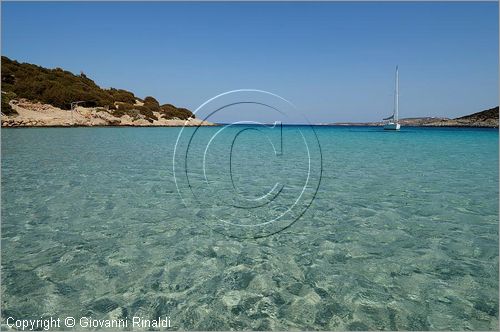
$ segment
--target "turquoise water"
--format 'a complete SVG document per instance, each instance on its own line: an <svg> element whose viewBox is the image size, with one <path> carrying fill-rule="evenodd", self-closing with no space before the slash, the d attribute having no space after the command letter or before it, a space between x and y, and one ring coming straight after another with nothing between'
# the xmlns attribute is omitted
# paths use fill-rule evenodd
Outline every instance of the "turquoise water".
<svg viewBox="0 0 500 332"><path fill-rule="evenodd" d="M398 134L367 127L315 127L319 147L309 127L284 127L282 132L247 130L237 138L230 153L231 138L244 127L230 128L215 138L207 150L204 172L202 156L207 143L220 128L185 129L188 136L196 133L187 151L186 140L180 138L176 153L176 178L172 166L179 128L52 128L2 129L2 238L2 324L8 316L18 319L49 317L91 317L97 319L170 316L172 329L210 329L407 330L498 330L498 156L498 130L478 129L403 128ZM304 142L309 142L309 158Z"/></svg>

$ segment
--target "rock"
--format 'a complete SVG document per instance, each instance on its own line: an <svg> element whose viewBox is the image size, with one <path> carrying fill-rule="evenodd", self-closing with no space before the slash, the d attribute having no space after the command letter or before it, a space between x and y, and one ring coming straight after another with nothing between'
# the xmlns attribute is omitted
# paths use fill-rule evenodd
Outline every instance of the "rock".
<svg viewBox="0 0 500 332"><path fill-rule="evenodd" d="M229 308L231 308L238 305L240 303L241 299L241 295L239 291L229 291L229 292L225 294L222 298L223 303Z"/></svg>
<svg viewBox="0 0 500 332"><path fill-rule="evenodd" d="M267 275L256 275L251 281L247 289L252 292L259 295L266 296L270 295L277 286L276 282L269 276Z"/></svg>
<svg viewBox="0 0 500 332"><path fill-rule="evenodd" d="M304 300L310 304L313 305L319 304L321 302L321 298L315 291L311 289L304 297Z"/></svg>

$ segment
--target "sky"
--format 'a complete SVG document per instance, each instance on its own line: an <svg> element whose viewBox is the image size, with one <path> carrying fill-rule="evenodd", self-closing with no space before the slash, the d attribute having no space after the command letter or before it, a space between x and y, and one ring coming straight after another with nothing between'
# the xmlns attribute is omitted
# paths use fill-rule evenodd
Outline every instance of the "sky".
<svg viewBox="0 0 500 332"><path fill-rule="evenodd" d="M257 89L272 92L292 102L296 107L290 114L291 122L301 122L302 115L311 123L354 121L377 121L393 113L394 67L399 64L400 82L400 117L436 116L455 117L483 110L498 105L498 2L470 3L457 2L393 3L340 2L296 3L217 3L127 2L35 3L2 1L2 56L51 68L60 67L78 74L82 71L102 87L122 88L134 92L138 97L154 96L162 103L170 103L194 110L214 96L234 89ZM236 121L252 110L243 109L216 119L221 122Z"/></svg>

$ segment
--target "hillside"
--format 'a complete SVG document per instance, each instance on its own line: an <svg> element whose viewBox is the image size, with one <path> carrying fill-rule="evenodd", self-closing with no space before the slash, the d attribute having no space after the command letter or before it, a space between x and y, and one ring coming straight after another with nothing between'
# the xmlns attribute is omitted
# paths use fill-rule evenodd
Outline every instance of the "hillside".
<svg viewBox="0 0 500 332"><path fill-rule="evenodd" d="M456 120L461 120L476 121L474 122L481 121L498 120L499 116L499 108L498 106L496 107L469 115L457 118Z"/></svg>
<svg viewBox="0 0 500 332"><path fill-rule="evenodd" d="M12 125L29 121L17 121L29 114L22 111L24 106L26 111L35 112L41 108L35 105L48 105L42 107L45 111L44 118L50 118L50 109L56 114L58 110L70 110L74 107L81 112L85 109L91 109L102 114L107 113L106 118L120 118L127 116L127 125L133 125L136 120L143 120L152 124L169 120L181 120L194 119L194 114L187 109L168 104L160 105L156 99L149 96L143 99L136 96L132 92L116 88L104 89L100 87L83 73L76 75L60 68L48 69L32 64L17 62L2 55L1 62L1 71L2 89L1 98L2 124L6 122ZM121 122L114 120L114 124Z"/></svg>
<svg viewBox="0 0 500 332"><path fill-rule="evenodd" d="M453 119L442 119L430 122L425 126L436 126L469 127L487 127L498 128L499 124L499 106L493 108Z"/></svg>

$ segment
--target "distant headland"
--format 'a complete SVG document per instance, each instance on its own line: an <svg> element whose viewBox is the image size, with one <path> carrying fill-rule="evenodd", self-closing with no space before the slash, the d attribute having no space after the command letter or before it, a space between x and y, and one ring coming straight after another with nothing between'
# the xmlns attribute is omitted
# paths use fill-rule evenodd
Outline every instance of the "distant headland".
<svg viewBox="0 0 500 332"><path fill-rule="evenodd" d="M474 127L495 128L499 128L499 106L493 108L468 115L452 119L439 117L431 117L405 118L399 119L399 123L403 126L428 127ZM384 122L341 122L337 123L329 123L324 125L349 126L383 126Z"/></svg>
<svg viewBox="0 0 500 332"><path fill-rule="evenodd" d="M1 127L73 126L183 126L214 125L208 122L197 119L190 110L169 104L160 105L154 97L149 96L142 99L136 96L132 92L121 89L104 89L100 87L83 73L76 75L60 68L48 69L32 64L17 62L2 55L1 62L1 78L2 82L1 101Z"/></svg>

